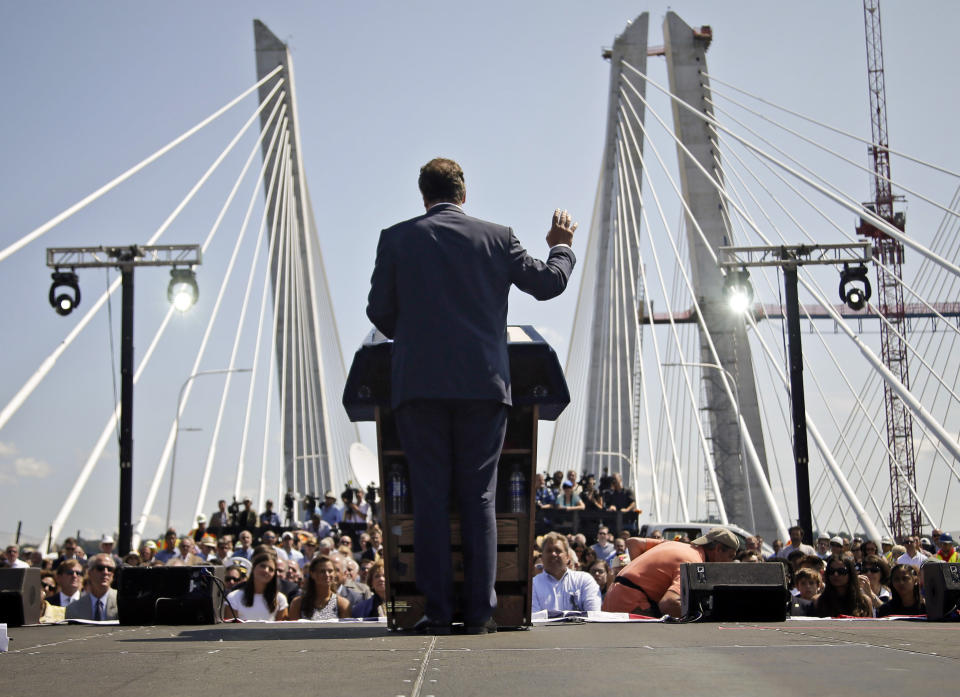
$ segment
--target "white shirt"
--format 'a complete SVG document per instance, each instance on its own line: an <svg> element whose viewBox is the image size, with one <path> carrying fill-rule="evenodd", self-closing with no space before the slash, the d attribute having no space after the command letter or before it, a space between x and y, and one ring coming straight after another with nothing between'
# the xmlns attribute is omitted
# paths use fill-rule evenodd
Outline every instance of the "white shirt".
<svg viewBox="0 0 960 697"><path fill-rule="evenodd" d="M919 569L922 565L926 558L918 551L916 557L911 557L906 552L899 557L896 561L897 564L909 564Z"/></svg>
<svg viewBox="0 0 960 697"><path fill-rule="evenodd" d="M593 577L587 572L567 570L559 581L545 571L534 577L532 587L533 592L532 605L532 612L544 610L560 610L599 611L601 607L600 589Z"/></svg>
<svg viewBox="0 0 960 697"><path fill-rule="evenodd" d="M288 601L283 593L278 592L276 599L276 612L271 612L267 606L262 594L254 594L252 606L248 607L243 604L243 598L244 592L242 588L238 588L227 595L227 602L241 620L262 620L271 621L275 619L275 614L288 608Z"/></svg>
<svg viewBox="0 0 960 697"><path fill-rule="evenodd" d="M59 594L60 606L65 608L72 602L80 598L81 592L79 589L72 595L65 595L62 591L58 592Z"/></svg>
<svg viewBox="0 0 960 697"><path fill-rule="evenodd" d="M303 565L303 554L299 551L295 549L291 549L289 553L283 547L277 547L276 550L278 558L287 561L295 561L301 568Z"/></svg>
<svg viewBox="0 0 960 697"><path fill-rule="evenodd" d="M24 568L29 568L30 564L19 558L11 564L9 568L13 568L17 569Z"/></svg>

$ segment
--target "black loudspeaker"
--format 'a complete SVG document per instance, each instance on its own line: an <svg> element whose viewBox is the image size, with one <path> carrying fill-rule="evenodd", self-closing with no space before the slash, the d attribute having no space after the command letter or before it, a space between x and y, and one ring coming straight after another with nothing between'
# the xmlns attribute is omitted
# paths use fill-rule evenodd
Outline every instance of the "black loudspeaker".
<svg viewBox="0 0 960 697"><path fill-rule="evenodd" d="M947 619L953 612L957 610L960 603L960 564L929 562L922 565L923 583L923 589L928 620L940 620Z"/></svg>
<svg viewBox="0 0 960 697"><path fill-rule="evenodd" d="M681 564L681 578L682 616L714 621L785 621L789 612L790 595L784 565L777 563L735 563L704 562Z"/></svg>
<svg viewBox="0 0 960 697"><path fill-rule="evenodd" d="M121 567L117 598L118 620L121 625L195 625L214 624L222 621L224 566L164 566L160 567Z"/></svg>
<svg viewBox="0 0 960 697"><path fill-rule="evenodd" d="M42 606L43 596L41 582L41 570L36 568L1 568L0 573L0 623L5 623L9 626L21 626L27 624L37 624L42 614Z"/></svg>

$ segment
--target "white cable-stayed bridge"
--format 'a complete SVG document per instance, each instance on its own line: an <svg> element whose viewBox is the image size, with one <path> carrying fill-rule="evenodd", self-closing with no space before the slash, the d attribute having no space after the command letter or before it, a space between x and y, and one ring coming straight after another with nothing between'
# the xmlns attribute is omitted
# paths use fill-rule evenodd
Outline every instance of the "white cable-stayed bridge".
<svg viewBox="0 0 960 697"><path fill-rule="evenodd" d="M579 301L570 326L566 368L574 401L559 421L544 469L615 470L637 491L645 519L725 519L776 537L797 515L782 309L782 281L775 269L751 271L758 311L745 321L724 315L715 249L723 244L760 245L821 244L856 241L856 215L868 216L868 134L838 133L826 115L771 103L730 76L699 69L695 85L711 115L701 120L663 94L679 88L662 66L673 57L649 50L660 30L640 17L623 34L643 34L632 57L614 45L606 144L595 209L578 234ZM154 534L166 507L171 475L176 498L191 501L177 525L231 495L278 500L289 487L301 494L370 483L370 459L339 404L344 367L359 337L339 338L307 183L313 162L303 160L300 134L311 117L297 113L291 70L281 59L277 70L261 65L260 81L186 132L107 185L0 250L0 264L21 263L48 233L156 165L232 117L236 128L183 188L149 235L83 230L83 244L198 243L205 259L197 269L202 305L181 317L148 296L147 287L167 284L160 270L138 272L137 428L162 433L158 446L134 450L138 492L134 497L135 534ZM813 516L816 529L890 533L890 457L884 423L884 376L865 354L880 355L875 308L852 314L837 298L838 269L800 269ZM956 357L957 197L944 201L898 176L896 152L892 188L915 208L932 208L941 221L938 230L905 232L906 264L901 282L909 308L910 392L915 398L916 483L913 490L923 527L943 524L960 467L956 458ZM110 407L111 377L59 373L75 343L118 317L118 276L81 272L82 304L60 325L64 339L36 350L35 365L0 402L0 442L9 423L42 418L41 400L60 400L102 416L82 455L59 472L72 482L65 501L50 502L54 540L71 531L73 506L93 489L104 507L114 508L115 483L101 471L115 472L116 406ZM150 361L158 351L181 351L179 374L150 377ZM210 441L201 459L175 461L174 445L199 437ZM190 218L194 197L217 196L217 215L203 224ZM914 164L957 186L955 167L917 158ZM712 219L696 211L689 188L715 203ZM682 21L663 52L680 51ZM685 132L700 128L703 152ZM172 396L150 403L162 383ZM331 205L324 192L315 192L314 204ZM367 268L359 270L357 283L366 284ZM695 156L713 180L692 164Z"/></svg>

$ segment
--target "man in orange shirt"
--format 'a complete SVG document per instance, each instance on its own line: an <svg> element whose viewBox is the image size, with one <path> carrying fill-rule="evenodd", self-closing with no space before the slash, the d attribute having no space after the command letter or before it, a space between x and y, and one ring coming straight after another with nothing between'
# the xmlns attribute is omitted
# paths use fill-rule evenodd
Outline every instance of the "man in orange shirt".
<svg viewBox="0 0 960 697"><path fill-rule="evenodd" d="M734 560L739 546L739 539L731 532L723 528L713 528L705 535L687 543L668 541L651 548L635 558L620 572L605 598L602 607L603 611L632 613L658 617L664 614L681 617L680 568L684 562L729 562Z"/></svg>

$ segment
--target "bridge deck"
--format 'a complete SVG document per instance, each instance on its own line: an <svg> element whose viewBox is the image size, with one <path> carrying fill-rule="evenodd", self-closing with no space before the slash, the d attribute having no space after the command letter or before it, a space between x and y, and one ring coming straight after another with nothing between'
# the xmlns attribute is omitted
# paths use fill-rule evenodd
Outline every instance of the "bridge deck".
<svg viewBox="0 0 960 697"><path fill-rule="evenodd" d="M627 694L736 696L749 695L858 695L913 694L918 687L923 694L955 694L960 655L960 625L913 622L851 622L815 620L765 624L713 623L682 625L640 624L593 624L536 626L531 630L484 636L425 637L387 632L383 625L244 624L201 627L60 626L11 628L10 653L0 656L4 695L75 694L97 687L116 695L201 694L207 695L292 694L363 695L414 697L432 695L482 696Z"/></svg>

